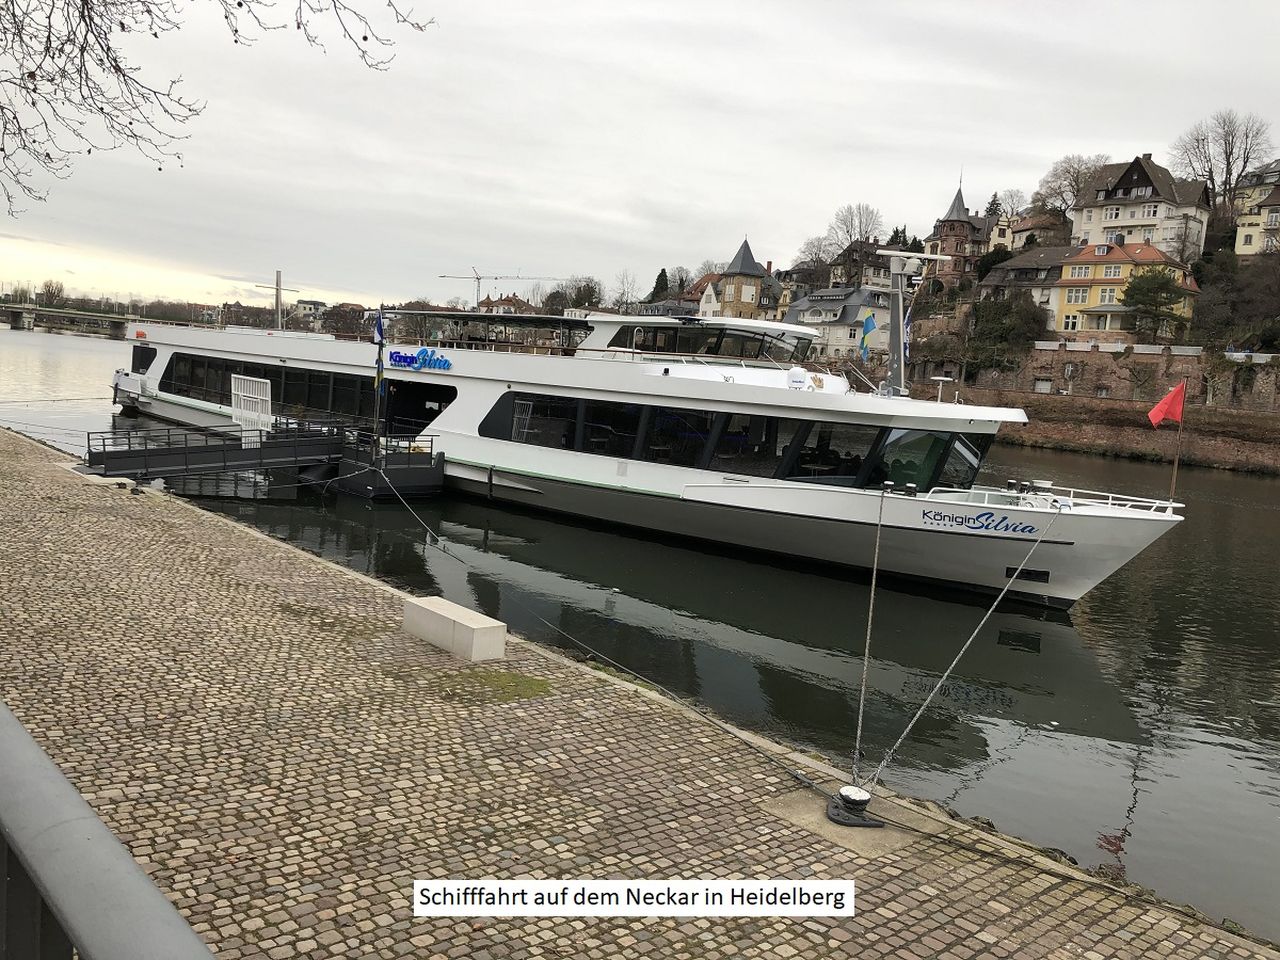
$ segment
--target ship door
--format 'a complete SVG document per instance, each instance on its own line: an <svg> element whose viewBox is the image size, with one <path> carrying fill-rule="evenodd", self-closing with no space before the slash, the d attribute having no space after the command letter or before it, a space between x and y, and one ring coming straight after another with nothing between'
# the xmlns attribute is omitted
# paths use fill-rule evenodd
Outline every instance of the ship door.
<svg viewBox="0 0 1280 960"><path fill-rule="evenodd" d="M419 435L457 398L457 389L453 386L437 383L392 379L387 381L387 405L385 425L387 434L394 436Z"/></svg>

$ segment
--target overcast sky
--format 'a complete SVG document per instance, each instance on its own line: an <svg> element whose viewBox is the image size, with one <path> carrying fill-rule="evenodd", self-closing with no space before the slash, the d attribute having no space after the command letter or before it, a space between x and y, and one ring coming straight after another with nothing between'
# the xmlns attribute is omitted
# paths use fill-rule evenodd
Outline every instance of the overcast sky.
<svg viewBox="0 0 1280 960"><path fill-rule="evenodd" d="M608 2L416 0L416 12L438 20L426 33L400 32L396 62L385 74L368 70L336 39L322 53L291 30L276 31L248 49L231 43L213 4L196 2L184 30L138 47L132 55L154 83L175 74L208 108L186 129L185 165L163 171L123 150L82 159L70 181L52 183L49 200L0 223L0 281L62 279L72 291L218 302L269 297L252 287L282 269L292 297L375 302L474 295L474 283L437 279L438 274L596 275L608 286L627 268L646 294L659 268L728 259L747 235L760 262L790 263L804 238L821 231L840 204L866 200L922 237L949 204L963 164L966 203L982 208L993 191L1017 186L1029 194L1054 159L1071 152L1166 156L1168 145L1188 124L1220 107L1259 112L1280 129L1280 68L1248 40L1280 36L1280 3L1230 3L1230 27L1199 3L901 3L614 0ZM1242 52L1239 62L1214 49L1217 30ZM523 289L527 284L499 280L484 289Z"/></svg>

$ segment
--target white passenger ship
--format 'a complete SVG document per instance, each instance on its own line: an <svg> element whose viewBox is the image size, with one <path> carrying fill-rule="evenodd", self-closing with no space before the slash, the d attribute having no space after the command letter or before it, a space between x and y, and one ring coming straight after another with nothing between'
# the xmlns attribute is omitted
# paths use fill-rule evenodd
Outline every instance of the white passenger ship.
<svg viewBox="0 0 1280 960"><path fill-rule="evenodd" d="M977 472L1001 422L1026 422L1022 410L927 401L854 390L844 376L802 367L813 335L807 328L766 321L590 315L582 320L446 314L434 318L455 333L419 343L386 344L388 391L379 417L387 434L428 434L444 457L447 485L479 496L726 545L850 567L870 567L884 488L880 570L989 592L1004 588L1036 539L1044 538L1013 586L1015 595L1055 606L1069 606L1180 521L1172 502L1062 489L1040 482L1003 488L975 487ZM269 381L273 413L373 418L376 345L321 334L143 323L132 324L133 368L115 375L115 398L124 407L183 424L216 427L232 423L231 377L235 374ZM511 326L520 327L524 342L512 343ZM489 335L501 324L505 340Z"/></svg>

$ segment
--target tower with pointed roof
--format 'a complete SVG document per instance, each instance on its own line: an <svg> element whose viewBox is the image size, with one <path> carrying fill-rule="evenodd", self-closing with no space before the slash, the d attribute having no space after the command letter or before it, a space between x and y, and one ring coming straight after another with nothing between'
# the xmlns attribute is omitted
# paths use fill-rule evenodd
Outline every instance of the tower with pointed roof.
<svg viewBox="0 0 1280 960"><path fill-rule="evenodd" d="M720 316L756 319L772 315L776 308L781 285L772 275L771 262L764 267L756 260L745 237L737 252L722 273L720 281Z"/></svg>
<svg viewBox="0 0 1280 960"><path fill-rule="evenodd" d="M977 262L991 247L991 237L999 218L979 215L976 211L970 212L966 207L961 187L958 187L950 206L936 222L933 231L925 241L927 253L949 256L949 260L938 263L934 275L944 288L967 287L977 282L976 270Z"/></svg>

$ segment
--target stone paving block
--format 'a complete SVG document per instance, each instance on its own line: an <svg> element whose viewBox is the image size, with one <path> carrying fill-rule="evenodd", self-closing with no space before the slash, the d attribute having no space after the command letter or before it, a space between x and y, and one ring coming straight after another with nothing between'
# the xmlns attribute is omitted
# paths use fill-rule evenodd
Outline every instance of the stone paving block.
<svg viewBox="0 0 1280 960"><path fill-rule="evenodd" d="M410 635L423 639L465 661L500 659L504 657L507 631L505 624L440 597L407 597L404 602L403 629Z"/></svg>

